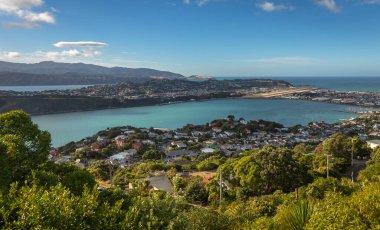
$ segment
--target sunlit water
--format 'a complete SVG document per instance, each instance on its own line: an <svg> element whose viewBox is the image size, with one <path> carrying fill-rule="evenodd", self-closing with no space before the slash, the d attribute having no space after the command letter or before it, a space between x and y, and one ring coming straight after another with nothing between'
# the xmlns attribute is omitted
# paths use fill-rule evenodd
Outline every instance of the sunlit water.
<svg viewBox="0 0 380 230"><path fill-rule="evenodd" d="M128 125L140 127L155 127L175 129L187 124L203 124L218 118L224 118L231 113L238 118L243 117L247 119L262 119L279 122L287 126L292 126L298 124L306 124L312 121L336 122L341 119L345 119L356 116L350 113L354 107L341 105L302 101L288 100L248 99L224 99L199 102L194 102L157 106L152 106L83 112L38 116L34 116L33 119L42 129L47 130L52 134L53 142L53 146L60 146L72 141L76 141L94 134L99 131L108 127Z"/></svg>

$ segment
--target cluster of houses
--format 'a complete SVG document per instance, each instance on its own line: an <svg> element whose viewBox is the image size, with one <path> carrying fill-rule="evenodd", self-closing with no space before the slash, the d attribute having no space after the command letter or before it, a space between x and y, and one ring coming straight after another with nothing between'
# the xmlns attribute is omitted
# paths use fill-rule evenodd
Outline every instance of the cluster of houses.
<svg viewBox="0 0 380 230"><path fill-rule="evenodd" d="M343 104L356 105L362 107L376 107L380 106L380 92L356 92L358 91L346 92L336 91L330 90L318 89L310 92L297 93L290 95L283 96L283 98L298 100L309 100L314 101L331 103L338 104Z"/></svg>
<svg viewBox="0 0 380 230"><path fill-rule="evenodd" d="M305 126L297 126L289 128L277 128L272 131L266 131L265 124L260 124L259 130L253 130L248 128L248 122L243 119L237 121L225 119L223 126L211 122L208 126L197 126L190 130L179 129L175 130L159 129L141 129L132 127L120 128L118 136L111 138L100 135L91 143L87 140L78 143L75 152L88 151L100 151L112 145L117 149L108 159L120 165L125 165L135 162L139 160L139 154L143 147L147 147L164 153L163 161L168 162L184 157L196 157L201 154L211 154L217 152L222 153L227 156L236 155L248 150L252 150L259 149L269 144L280 147L292 147L299 143L319 143L333 134L339 132L347 133L354 132L360 136L363 140L380 138L380 125L376 123L370 128L361 119L351 119L346 121L333 124L329 124L322 122L313 122ZM50 157L55 159L59 163L71 161L76 163L79 167L84 165L81 161L77 162L69 156L58 157L58 153L55 150ZM371 146L375 146L376 140ZM237 127L241 128L237 132Z"/></svg>

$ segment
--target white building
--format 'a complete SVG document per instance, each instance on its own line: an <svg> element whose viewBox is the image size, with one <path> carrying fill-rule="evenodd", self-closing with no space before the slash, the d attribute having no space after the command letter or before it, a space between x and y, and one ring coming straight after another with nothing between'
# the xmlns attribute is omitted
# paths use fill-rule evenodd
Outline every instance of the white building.
<svg viewBox="0 0 380 230"><path fill-rule="evenodd" d="M376 147L380 146L380 140L371 140L367 141L368 144L371 149L375 149Z"/></svg>

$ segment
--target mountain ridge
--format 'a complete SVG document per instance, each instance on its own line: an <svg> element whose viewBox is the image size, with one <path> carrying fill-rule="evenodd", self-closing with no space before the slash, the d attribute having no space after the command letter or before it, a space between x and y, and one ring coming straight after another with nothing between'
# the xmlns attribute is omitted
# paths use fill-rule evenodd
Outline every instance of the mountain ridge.
<svg viewBox="0 0 380 230"><path fill-rule="evenodd" d="M0 61L0 85L6 86L21 85L52 85L56 84L60 85L75 84L109 84L122 83L130 81L139 81L151 78L166 78L173 79L184 78L184 76L180 74L167 71L164 71L147 68L108 67L91 64L79 63L64 63L48 61L37 63L17 63Z"/></svg>

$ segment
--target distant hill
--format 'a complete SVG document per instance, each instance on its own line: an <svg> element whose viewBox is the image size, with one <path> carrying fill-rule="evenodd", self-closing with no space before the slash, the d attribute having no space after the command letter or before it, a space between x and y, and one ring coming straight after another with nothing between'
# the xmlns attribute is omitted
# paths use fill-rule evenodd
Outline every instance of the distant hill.
<svg viewBox="0 0 380 230"><path fill-rule="evenodd" d="M5 86L28 85L59 85L92 84L111 84L129 82L143 81L152 78L171 78L169 79L185 78L182 75L166 71L162 71L145 68L132 68L114 67L110 68L96 65L79 63L59 63L50 61L33 64L29 64L5 62L0 61L0 85Z"/></svg>

